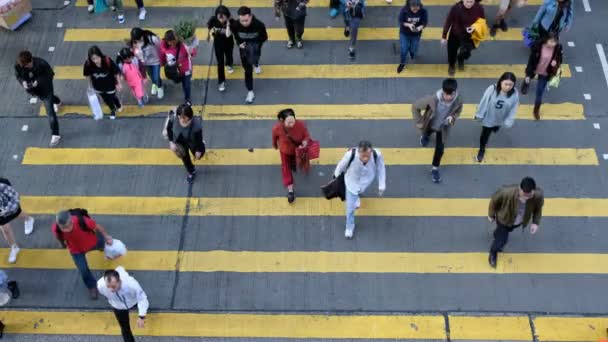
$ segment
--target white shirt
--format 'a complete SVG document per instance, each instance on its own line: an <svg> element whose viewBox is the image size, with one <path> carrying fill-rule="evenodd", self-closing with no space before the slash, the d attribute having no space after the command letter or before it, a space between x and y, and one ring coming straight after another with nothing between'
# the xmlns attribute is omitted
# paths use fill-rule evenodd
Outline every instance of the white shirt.
<svg viewBox="0 0 608 342"><path fill-rule="evenodd" d="M386 171L383 157L379 150L375 149L377 156L377 161L374 160L373 153L367 164L363 164L360 159L358 149L355 149L355 157L347 171L346 168L352 155L352 148L344 154L344 156L335 169L334 176L337 177L346 170L345 177L345 182L346 188L350 193L357 194L362 194L378 175L379 190L384 191L386 187Z"/></svg>
<svg viewBox="0 0 608 342"><path fill-rule="evenodd" d="M105 280L103 277L98 280L97 286L99 293L106 297L110 305L114 308L120 310L128 310L132 308L137 304L139 316L146 316L149 304L146 294L136 279L129 275L123 267L121 265L115 269L119 274L121 282L121 288L116 292L114 292L106 286Z"/></svg>

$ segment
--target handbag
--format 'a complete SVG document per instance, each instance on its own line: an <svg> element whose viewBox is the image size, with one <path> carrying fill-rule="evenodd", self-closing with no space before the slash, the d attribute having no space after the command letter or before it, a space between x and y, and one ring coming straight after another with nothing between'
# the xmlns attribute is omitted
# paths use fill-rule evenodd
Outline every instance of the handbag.
<svg viewBox="0 0 608 342"><path fill-rule="evenodd" d="M562 75L562 71L561 66L557 71L555 76L552 77L547 84L548 88L558 88L561 80Z"/></svg>
<svg viewBox="0 0 608 342"><path fill-rule="evenodd" d="M529 48L531 48L535 43L537 41L540 39L540 34L538 25L532 25L532 26L524 28L522 31L523 40L525 45Z"/></svg>
<svg viewBox="0 0 608 342"><path fill-rule="evenodd" d="M103 118L103 114L99 100L99 99L94 89L88 87L87 92L87 96L90 108L91 108L92 113L95 120L100 120Z"/></svg>
<svg viewBox="0 0 608 342"><path fill-rule="evenodd" d="M179 56L182 45L179 42L176 47L176 51L175 64L171 65L168 64L168 63L164 66L165 76L172 81L177 84L182 82L182 77L179 66Z"/></svg>
<svg viewBox="0 0 608 342"><path fill-rule="evenodd" d="M329 200L338 197L344 202L346 195L345 174L352 163L354 159L356 149L353 148L351 151L351 155L348 163L344 171L337 177L331 180L325 185L321 187L322 192L325 198Z"/></svg>

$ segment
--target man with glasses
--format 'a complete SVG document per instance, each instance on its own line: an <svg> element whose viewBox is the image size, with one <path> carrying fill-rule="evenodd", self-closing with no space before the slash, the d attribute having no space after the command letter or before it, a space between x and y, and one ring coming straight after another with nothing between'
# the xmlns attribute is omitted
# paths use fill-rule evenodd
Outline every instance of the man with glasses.
<svg viewBox="0 0 608 342"><path fill-rule="evenodd" d="M530 224L530 233L534 234L538 231L540 222L542 215L542 208L544 204L543 190L536 187L535 181L530 177L525 177L521 182L519 186L515 185L505 186L497 191L492 197L489 205L488 218L490 222L496 222L497 227L494 232L494 240L491 247L489 257L489 263L491 267L496 268L497 258L497 253L502 250L508 240L509 233L520 226L524 228Z"/></svg>

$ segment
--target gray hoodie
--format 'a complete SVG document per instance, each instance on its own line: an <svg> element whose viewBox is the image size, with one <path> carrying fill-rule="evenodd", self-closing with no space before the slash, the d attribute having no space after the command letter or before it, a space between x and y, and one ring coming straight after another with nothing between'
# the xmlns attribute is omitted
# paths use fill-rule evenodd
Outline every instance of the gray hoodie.
<svg viewBox="0 0 608 342"><path fill-rule="evenodd" d="M435 115L431 123L431 129L435 131L440 131L443 125L446 124L446 120L454 103L458 97L458 93L456 93L451 102L445 102L443 99L443 89L439 89L436 94L438 100Z"/></svg>
<svg viewBox="0 0 608 342"><path fill-rule="evenodd" d="M519 96L516 88L514 92L510 97L505 96L501 91L497 96L496 91L496 85L490 85L486 90L478 106L475 115L475 120L480 121L483 126L488 127L504 126L508 128L512 127L516 116L519 103Z"/></svg>
<svg viewBox="0 0 608 342"><path fill-rule="evenodd" d="M143 61L145 66L152 66L161 64L160 59L160 40L156 35L151 35L150 38L152 44L147 45L146 47L142 47Z"/></svg>

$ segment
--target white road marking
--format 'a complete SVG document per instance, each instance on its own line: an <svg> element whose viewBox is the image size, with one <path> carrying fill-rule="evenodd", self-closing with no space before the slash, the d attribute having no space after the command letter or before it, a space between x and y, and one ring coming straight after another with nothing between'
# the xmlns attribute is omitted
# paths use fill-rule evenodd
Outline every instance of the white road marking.
<svg viewBox="0 0 608 342"><path fill-rule="evenodd" d="M583 5L586 13L587 12L591 12L590 3L589 5L589 0L583 0Z"/></svg>
<svg viewBox="0 0 608 342"><path fill-rule="evenodd" d="M13 155L13 159L16 160L18 159L18 155L14 154L16 155Z"/></svg>
<svg viewBox="0 0 608 342"><path fill-rule="evenodd" d="M603 44L596 44L596 46L600 60L604 74L607 84L608 86L608 63L604 49L602 45Z"/></svg>
<svg viewBox="0 0 608 342"><path fill-rule="evenodd" d="M64 2L64 6L67 6L71 3L69 2L71 1L67 0L65 1Z"/></svg>
<svg viewBox="0 0 608 342"><path fill-rule="evenodd" d="M576 72L580 72L579 73L583 72L583 68L580 66L575 66L575 68Z"/></svg>
<svg viewBox="0 0 608 342"><path fill-rule="evenodd" d="M584 94L585 101L586 100L591 100L591 95L589 94Z"/></svg>
<svg viewBox="0 0 608 342"><path fill-rule="evenodd" d="M32 99L31 97L29 101L30 103L31 104L36 104L38 100L36 97L32 97Z"/></svg>
<svg viewBox="0 0 608 342"><path fill-rule="evenodd" d="M28 127L29 129L28 125L23 125L22 128L23 133L24 132L28 131Z"/></svg>
<svg viewBox="0 0 608 342"><path fill-rule="evenodd" d="M62 28L63 27L63 23L62 22L58 22L57 25L58 28Z"/></svg>
<svg viewBox="0 0 608 342"><path fill-rule="evenodd" d="M603 154L603 158L604 160L608 160L608 154Z"/></svg>
<svg viewBox="0 0 608 342"><path fill-rule="evenodd" d="M571 41L570 41L567 43L569 47L575 47L575 43Z"/></svg>
<svg viewBox="0 0 608 342"><path fill-rule="evenodd" d="M600 124L598 123L594 123L593 125L595 129L600 129Z"/></svg>
<svg viewBox="0 0 608 342"><path fill-rule="evenodd" d="M48 49L49 52L51 52L55 51L55 47L54 46L50 46Z"/></svg>

